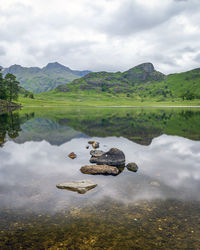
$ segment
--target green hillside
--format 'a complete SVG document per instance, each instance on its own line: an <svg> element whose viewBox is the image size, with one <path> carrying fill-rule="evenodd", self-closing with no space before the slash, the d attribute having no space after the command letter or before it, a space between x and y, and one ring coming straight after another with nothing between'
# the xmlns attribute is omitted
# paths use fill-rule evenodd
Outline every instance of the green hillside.
<svg viewBox="0 0 200 250"><path fill-rule="evenodd" d="M151 100L162 101L171 100L179 98L185 100L200 99L200 69L195 69L187 72L167 75L167 76L155 70L153 65L150 63L144 63L124 72L111 73L105 72L91 73L79 79L75 80L70 84L66 85L58 86L57 89L58 92L71 92L80 90L85 91L93 90L99 93L107 92L114 95L119 94L126 94L126 96L135 100Z"/></svg>
<svg viewBox="0 0 200 250"><path fill-rule="evenodd" d="M15 75L17 79L20 83L20 86L27 90L31 92L37 93L47 91L49 91L55 88L60 85L68 83L72 81L89 73L91 71L81 71L71 70L71 69L60 64L56 62L57 63L50 63L46 66L42 68L36 67L23 67L19 65L13 65L8 68L3 69L3 74L10 73Z"/></svg>

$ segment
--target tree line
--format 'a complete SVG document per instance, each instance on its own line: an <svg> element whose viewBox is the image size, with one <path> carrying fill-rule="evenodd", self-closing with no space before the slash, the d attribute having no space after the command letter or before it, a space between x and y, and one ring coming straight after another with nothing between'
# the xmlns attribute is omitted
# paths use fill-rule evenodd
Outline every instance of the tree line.
<svg viewBox="0 0 200 250"><path fill-rule="evenodd" d="M5 100L9 102L11 102L18 99L19 89L20 91L19 83L16 79L16 78L13 74L9 73L5 75L5 77L4 78L1 72L0 75L0 99Z"/></svg>

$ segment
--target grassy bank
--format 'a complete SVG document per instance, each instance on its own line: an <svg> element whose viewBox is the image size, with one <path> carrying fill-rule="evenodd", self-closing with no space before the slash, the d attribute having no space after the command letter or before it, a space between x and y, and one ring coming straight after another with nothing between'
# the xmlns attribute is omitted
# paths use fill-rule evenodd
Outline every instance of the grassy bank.
<svg viewBox="0 0 200 250"><path fill-rule="evenodd" d="M108 93L103 93L99 94L93 91L85 91L71 92L65 93L54 90L53 91L36 94L34 99L20 97L18 101L20 103L24 106L200 106L200 100L198 99L190 101L185 99L184 102L181 98L173 99L166 99L161 101L155 98L147 99L149 98L143 99L138 97L134 98L128 97L124 94L113 95Z"/></svg>

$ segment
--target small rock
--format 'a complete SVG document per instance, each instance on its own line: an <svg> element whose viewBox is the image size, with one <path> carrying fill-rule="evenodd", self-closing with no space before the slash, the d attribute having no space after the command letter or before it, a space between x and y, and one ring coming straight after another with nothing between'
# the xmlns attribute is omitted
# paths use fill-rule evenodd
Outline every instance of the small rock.
<svg viewBox="0 0 200 250"><path fill-rule="evenodd" d="M116 148L111 148L109 151L103 154L99 157L97 158L97 162L95 162L99 165L103 165L118 166L116 167L120 166L124 166L125 164L125 157L124 153L120 150Z"/></svg>
<svg viewBox="0 0 200 250"><path fill-rule="evenodd" d="M128 163L126 166L126 167L129 171L136 172L137 172L138 168L139 167L135 164L137 163Z"/></svg>
<svg viewBox="0 0 200 250"><path fill-rule="evenodd" d="M58 184L56 186L57 188L62 189L66 189L68 190L77 192L83 194L87 192L87 191L92 189L96 187L98 185L96 184L91 181L86 180L82 180L80 181L75 181L69 182Z"/></svg>
<svg viewBox="0 0 200 250"><path fill-rule="evenodd" d="M103 150L91 150L90 153L91 156L94 157L99 157L106 152L102 151Z"/></svg>
<svg viewBox="0 0 200 250"><path fill-rule="evenodd" d="M91 150L90 153L91 154L90 163L96 163L98 158L103 154L106 153L100 150Z"/></svg>
<svg viewBox="0 0 200 250"><path fill-rule="evenodd" d="M85 166L81 167L80 171L85 174L90 174L95 175L99 174L108 175L115 175L119 174L119 169L115 167L106 165L88 165L90 166Z"/></svg>
<svg viewBox="0 0 200 250"><path fill-rule="evenodd" d="M94 141L96 142L92 143L92 146L94 149L99 148L99 142Z"/></svg>
<svg viewBox="0 0 200 250"><path fill-rule="evenodd" d="M88 144L92 144L96 141L88 141Z"/></svg>
<svg viewBox="0 0 200 250"><path fill-rule="evenodd" d="M86 149L89 149L89 146L86 146Z"/></svg>
<svg viewBox="0 0 200 250"><path fill-rule="evenodd" d="M74 159L78 156L73 152L71 152L68 156L69 158Z"/></svg>

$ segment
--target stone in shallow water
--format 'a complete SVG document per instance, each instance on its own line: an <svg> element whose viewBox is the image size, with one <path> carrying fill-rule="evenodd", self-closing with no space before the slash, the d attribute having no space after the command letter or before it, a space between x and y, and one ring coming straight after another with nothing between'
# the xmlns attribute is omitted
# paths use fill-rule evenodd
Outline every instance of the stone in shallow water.
<svg viewBox="0 0 200 250"><path fill-rule="evenodd" d="M85 180L80 180L81 181L64 182L66 183L57 184L56 187L60 189L66 189L71 191L75 191L82 194L86 193L87 191L92 189L96 187L98 185L92 182L93 181Z"/></svg>
<svg viewBox="0 0 200 250"><path fill-rule="evenodd" d="M102 151L103 150L91 150L90 153L91 156L95 157L99 157L106 152Z"/></svg>
<svg viewBox="0 0 200 250"><path fill-rule="evenodd" d="M112 166L104 165L87 165L82 167L81 167L80 171L85 174L90 174L95 175L99 174L106 175L116 175L120 173L118 172L120 172L118 168Z"/></svg>
<svg viewBox="0 0 200 250"><path fill-rule="evenodd" d="M71 152L68 156L69 158L74 159L78 156L73 152Z"/></svg>
<svg viewBox="0 0 200 250"><path fill-rule="evenodd" d="M103 154L99 157L98 157L96 162L98 165L102 165L106 164L104 165L117 166L124 166L125 164L125 157L124 153L120 150L116 148L111 148L109 151Z"/></svg>
<svg viewBox="0 0 200 250"><path fill-rule="evenodd" d="M138 168L139 167L135 164L137 163L128 163L126 166L126 167L129 171L136 172L137 172Z"/></svg>
<svg viewBox="0 0 200 250"><path fill-rule="evenodd" d="M91 150L90 153L91 154L90 163L96 163L98 158L106 152L99 150Z"/></svg>

